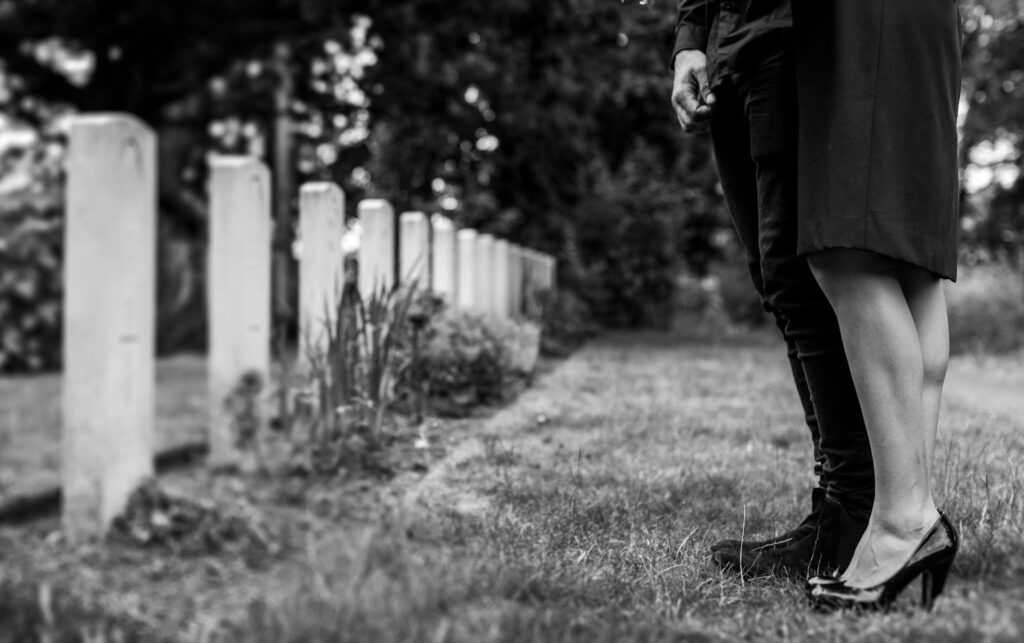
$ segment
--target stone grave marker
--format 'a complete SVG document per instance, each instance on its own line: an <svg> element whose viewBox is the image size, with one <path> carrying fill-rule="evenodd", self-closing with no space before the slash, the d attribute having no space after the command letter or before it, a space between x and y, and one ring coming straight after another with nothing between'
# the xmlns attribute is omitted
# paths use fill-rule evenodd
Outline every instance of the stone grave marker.
<svg viewBox="0 0 1024 643"><path fill-rule="evenodd" d="M271 238L272 232L270 175L265 165L253 158L240 156L215 156L211 158L208 270L210 454L207 462L213 467L234 466L241 461L240 447L262 424L260 403L268 384L270 358L271 270Z"/></svg>
<svg viewBox="0 0 1024 643"><path fill-rule="evenodd" d="M494 276L495 256L494 252L495 238L489 234L479 234L476 247L475 296L476 309L482 313L495 314L495 299Z"/></svg>
<svg viewBox="0 0 1024 643"><path fill-rule="evenodd" d="M359 251L359 263L358 286L361 296L368 302L374 293L392 288L395 282L394 267L395 256L394 247L394 210L386 200L378 199L368 199L360 202L358 206L358 216L362 229L362 236Z"/></svg>
<svg viewBox="0 0 1024 643"><path fill-rule="evenodd" d="M299 267L299 363L308 366L310 355L322 355L327 351L328 337L327 327L334 327L344 283L344 258L341 241L344 234L345 198L343 191L334 183L318 182L303 185L300 191L300 210L299 233L300 246Z"/></svg>
<svg viewBox="0 0 1024 643"><path fill-rule="evenodd" d="M430 249L430 227L426 215L421 212L405 212L400 216L399 239L399 271L400 281L404 284L416 283L418 289L429 289Z"/></svg>
<svg viewBox="0 0 1024 643"><path fill-rule="evenodd" d="M471 229L462 229L457 232L458 268L458 282L456 287L457 301L458 308L465 311L475 310L477 306L477 300L476 281L478 276L477 265L477 251L478 235L476 231Z"/></svg>
<svg viewBox="0 0 1024 643"><path fill-rule="evenodd" d="M510 316L509 294L510 290L509 244L506 240L498 239L494 245L494 273L493 277L494 291L494 313L502 318L506 318Z"/></svg>
<svg viewBox="0 0 1024 643"><path fill-rule="evenodd" d="M435 295L442 297L448 302L454 304L456 300L457 271L456 232L451 220L436 214L431 219L433 238L431 257L432 269L432 288Z"/></svg>
<svg viewBox="0 0 1024 643"><path fill-rule="evenodd" d="M64 271L63 350L64 358L61 480L63 497L62 528L72 542L104 533L113 518L123 510L132 491L153 472L155 400L156 139L150 130L134 117L120 114L92 114L72 118L68 147Z"/></svg>

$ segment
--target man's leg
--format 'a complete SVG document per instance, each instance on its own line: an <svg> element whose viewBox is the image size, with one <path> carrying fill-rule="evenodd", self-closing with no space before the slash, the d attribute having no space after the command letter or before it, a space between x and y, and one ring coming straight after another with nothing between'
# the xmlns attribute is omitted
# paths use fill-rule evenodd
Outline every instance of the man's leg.
<svg viewBox="0 0 1024 643"><path fill-rule="evenodd" d="M812 492L811 514L795 529L768 540L742 543L737 540L720 541L712 546L712 551L738 556L741 550L751 552L788 544L798 538L814 531L821 510L824 505L824 456L820 450L818 422L802 365L799 359L796 343L785 332L785 319L766 301L759 249L758 190L756 168L751 157L750 134L742 98L730 83L725 83L715 91L718 98L712 123L712 136L720 178L732 218L741 243L746 252L749 270L755 287L782 333L787 345L787 355L807 425L810 431L815 461L814 471L819 480L819 488Z"/></svg>

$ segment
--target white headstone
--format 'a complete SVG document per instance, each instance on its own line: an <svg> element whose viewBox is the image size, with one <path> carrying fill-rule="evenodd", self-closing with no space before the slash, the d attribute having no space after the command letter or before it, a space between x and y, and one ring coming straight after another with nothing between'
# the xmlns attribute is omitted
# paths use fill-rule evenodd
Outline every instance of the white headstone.
<svg viewBox="0 0 1024 643"><path fill-rule="evenodd" d="M556 271L557 267L557 262L554 256L550 255L545 255L544 272L544 284L548 290L554 290L556 286L556 279L557 275Z"/></svg>
<svg viewBox="0 0 1024 643"><path fill-rule="evenodd" d="M458 280L456 291L458 308L465 311L475 310L477 306L476 294L477 266L477 253L476 248L478 240L478 235L476 231L471 229L462 229L457 232L458 270Z"/></svg>
<svg viewBox="0 0 1024 643"><path fill-rule="evenodd" d="M522 249L519 245L511 244L509 252L509 268L510 276L509 281L510 285L509 292L509 311L512 318L517 319L522 316L523 268L523 262Z"/></svg>
<svg viewBox="0 0 1024 643"><path fill-rule="evenodd" d="M267 387L270 363L271 239L272 232L270 175L265 165L250 157L214 156L211 160L208 264L209 365L210 445L209 463L214 467L238 463L239 409L245 399L238 392L245 378L255 377L263 387ZM256 403L257 425L261 421Z"/></svg>
<svg viewBox="0 0 1024 643"><path fill-rule="evenodd" d="M305 364L311 355L323 355L327 349L327 329L335 324L344 282L344 258L341 241L344 234L345 198L341 189L333 183L320 182L303 185L300 191L299 255L299 322L299 361Z"/></svg>
<svg viewBox="0 0 1024 643"><path fill-rule="evenodd" d="M536 318L540 315L539 298L539 293L542 289L540 270L539 252L528 248L524 250L524 296L526 311L531 318Z"/></svg>
<svg viewBox="0 0 1024 643"><path fill-rule="evenodd" d="M359 253L359 263L358 286L361 296L368 301L377 291L390 289L395 284L394 271L394 210L387 201L379 199L362 200L358 206L358 216L362 231Z"/></svg>
<svg viewBox="0 0 1024 643"><path fill-rule="evenodd" d="M435 214L431 219L433 235L433 242L431 255L432 265L432 287L434 294L440 296L450 303L454 303L456 299L457 269L457 257L454 225L450 220L440 215Z"/></svg>
<svg viewBox="0 0 1024 643"><path fill-rule="evenodd" d="M408 285L415 282L418 289L425 289L429 287L429 278L430 232L429 223L425 214L421 212L405 212L400 217L399 240L399 273L401 282Z"/></svg>
<svg viewBox="0 0 1024 643"><path fill-rule="evenodd" d="M116 114L95 114L72 119L68 151L64 272L65 276L62 471L62 526L71 540L103 533L113 518L123 510L132 491L153 472L154 451L156 204L156 139L149 129L131 116Z"/></svg>
<svg viewBox="0 0 1024 643"><path fill-rule="evenodd" d="M493 278L494 288L494 313L504 318L510 317L509 295L510 289L509 244L506 240L498 239L494 245L494 274Z"/></svg>
<svg viewBox="0 0 1024 643"><path fill-rule="evenodd" d="M489 234L480 234L477 239L476 252L476 270L475 279L476 293L475 297L476 307L479 312L490 314L495 314L495 302L494 275L495 257L494 252L495 238Z"/></svg>

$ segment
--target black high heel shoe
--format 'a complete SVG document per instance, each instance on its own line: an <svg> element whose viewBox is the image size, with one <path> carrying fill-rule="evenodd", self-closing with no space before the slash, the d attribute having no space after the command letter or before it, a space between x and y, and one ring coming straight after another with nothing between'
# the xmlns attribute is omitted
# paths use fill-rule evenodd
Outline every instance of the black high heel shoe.
<svg viewBox="0 0 1024 643"><path fill-rule="evenodd" d="M919 576L922 580L921 604L926 609L931 609L935 599L942 591L959 545L958 534L946 516L940 511L940 517L923 538L906 564L887 580L875 586L867 588L850 587L845 581L836 577L822 576L809 579L806 586L807 596L815 607L828 609L857 608L867 610L884 610L891 605L906 586Z"/></svg>

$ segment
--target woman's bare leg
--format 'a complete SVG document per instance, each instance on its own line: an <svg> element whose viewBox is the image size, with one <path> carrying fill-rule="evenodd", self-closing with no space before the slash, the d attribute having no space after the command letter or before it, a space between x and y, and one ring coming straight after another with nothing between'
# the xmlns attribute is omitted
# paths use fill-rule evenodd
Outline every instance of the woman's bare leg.
<svg viewBox="0 0 1024 643"><path fill-rule="evenodd" d="M941 397L949 360L949 334L947 309L941 280L921 269L906 276L901 281L917 330L923 357L923 379L922 402L925 430L926 462L931 468L937 430Z"/></svg>
<svg viewBox="0 0 1024 643"><path fill-rule="evenodd" d="M926 414L924 408L924 357L916 323L904 291L904 282L913 281L904 272L916 269L867 251L836 248L811 255L809 261L813 274L836 312L851 372L862 409L872 451L875 474L875 495L870 522L843 577L851 586L870 587L886 580L908 560L916 546L938 517L931 493L926 437Z"/></svg>

